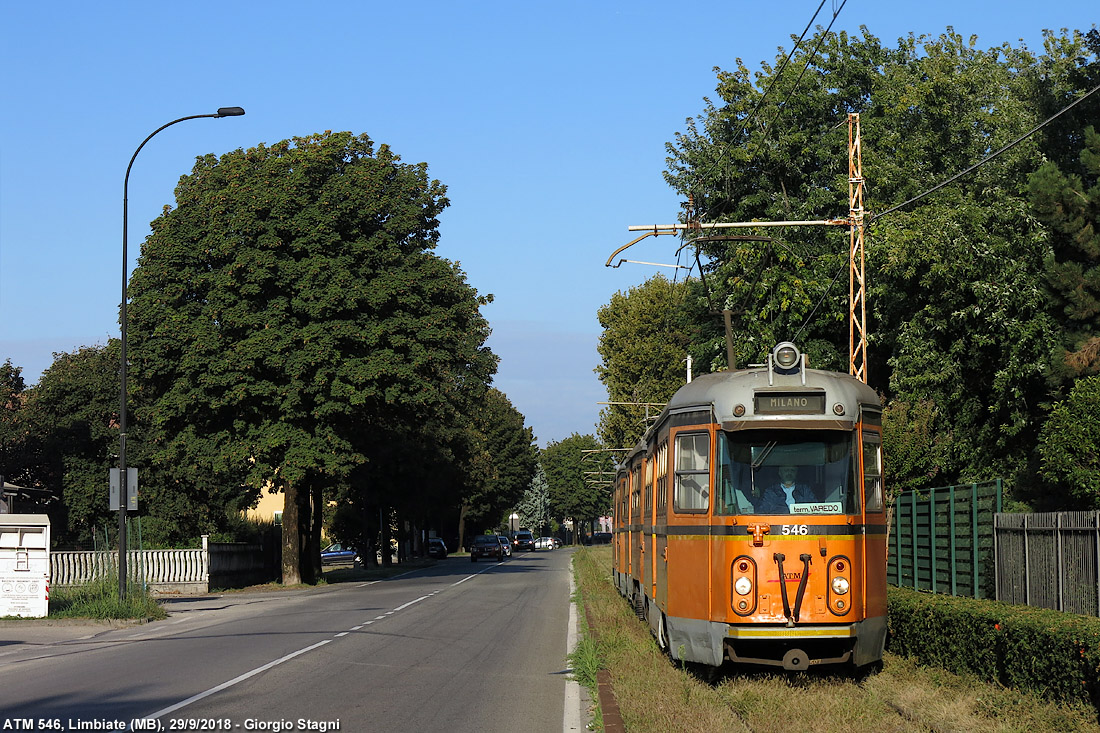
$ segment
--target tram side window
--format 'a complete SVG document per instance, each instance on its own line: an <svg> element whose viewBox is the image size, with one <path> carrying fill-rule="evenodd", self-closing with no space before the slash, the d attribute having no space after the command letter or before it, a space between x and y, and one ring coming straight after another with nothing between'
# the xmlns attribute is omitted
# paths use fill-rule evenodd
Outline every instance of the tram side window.
<svg viewBox="0 0 1100 733"><path fill-rule="evenodd" d="M709 435L705 433L676 436L676 468L674 494L674 507L677 511L694 512L706 512L709 506Z"/></svg>
<svg viewBox="0 0 1100 733"><path fill-rule="evenodd" d="M877 433L863 433L863 457L864 475L865 509L867 513L883 512L883 488L881 450L881 439Z"/></svg>

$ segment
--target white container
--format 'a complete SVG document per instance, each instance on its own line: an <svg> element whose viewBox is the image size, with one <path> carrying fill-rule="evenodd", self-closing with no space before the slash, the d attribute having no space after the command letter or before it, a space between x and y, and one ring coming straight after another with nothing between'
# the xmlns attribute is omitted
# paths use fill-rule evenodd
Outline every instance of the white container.
<svg viewBox="0 0 1100 733"><path fill-rule="evenodd" d="M50 559L50 522L48 516L43 514L0 514L0 616L43 617L48 615Z"/></svg>

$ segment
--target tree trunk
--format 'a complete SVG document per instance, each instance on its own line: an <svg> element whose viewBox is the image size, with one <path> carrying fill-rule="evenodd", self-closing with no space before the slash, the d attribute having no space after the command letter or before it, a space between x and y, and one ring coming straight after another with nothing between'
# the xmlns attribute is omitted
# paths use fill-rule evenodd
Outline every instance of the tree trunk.
<svg viewBox="0 0 1100 733"><path fill-rule="evenodd" d="M465 546L464 541L465 525L465 521L469 508L468 504L464 502L461 507L458 525L458 547L453 550L456 551L461 551Z"/></svg>
<svg viewBox="0 0 1100 733"><path fill-rule="evenodd" d="M311 584L316 581L309 550L311 527L310 490L306 487L288 482L284 484L283 543L283 585Z"/></svg>
<svg viewBox="0 0 1100 733"><path fill-rule="evenodd" d="M298 491L297 484L284 483L283 489L284 497L284 504L282 522L282 576L284 585L296 585L302 582L300 570L300 531Z"/></svg>
<svg viewBox="0 0 1100 733"><path fill-rule="evenodd" d="M363 504L361 510L361 519L363 529L361 535L362 537L361 546L359 547L362 564L366 567L375 567L377 563L373 538L374 534L371 530L371 517L372 511L370 506Z"/></svg>
<svg viewBox="0 0 1100 733"><path fill-rule="evenodd" d="M391 527L388 514L385 510L380 509L380 553L383 567L388 567L392 565L391 537Z"/></svg>
<svg viewBox="0 0 1100 733"><path fill-rule="evenodd" d="M312 519L309 540L309 559L314 582L322 577L322 569L320 555L324 516L323 509L323 494L320 480L315 482L311 489Z"/></svg>

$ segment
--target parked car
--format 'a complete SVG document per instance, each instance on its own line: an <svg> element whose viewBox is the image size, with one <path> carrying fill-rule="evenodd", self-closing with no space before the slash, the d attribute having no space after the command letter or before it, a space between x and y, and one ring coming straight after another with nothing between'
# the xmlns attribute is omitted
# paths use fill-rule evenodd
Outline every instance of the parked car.
<svg viewBox="0 0 1100 733"><path fill-rule="evenodd" d="M443 540L439 538L429 538L427 546L427 554L431 557L442 559L447 557L448 553L447 547Z"/></svg>
<svg viewBox="0 0 1100 733"><path fill-rule="evenodd" d="M360 559L356 550L348 545L339 543L335 543L328 546L321 551L321 557L322 563L351 562L358 562Z"/></svg>
<svg viewBox="0 0 1100 733"><path fill-rule="evenodd" d="M555 549L559 548L563 545L562 544L561 540L557 537L553 537L551 538L554 544Z"/></svg>
<svg viewBox="0 0 1100 733"><path fill-rule="evenodd" d="M535 550L551 550L556 549L552 537L539 537L535 542Z"/></svg>
<svg viewBox="0 0 1100 733"><path fill-rule="evenodd" d="M532 532L525 530L518 530L513 538L513 548L518 551L520 550L535 551L535 539Z"/></svg>
<svg viewBox="0 0 1100 733"><path fill-rule="evenodd" d="M513 550L511 542L507 536L502 535L498 535L499 540L500 540L504 550L505 557L511 557L513 553Z"/></svg>
<svg viewBox="0 0 1100 733"><path fill-rule="evenodd" d="M592 544L609 544L612 539L612 534L609 532L597 532L592 535Z"/></svg>
<svg viewBox="0 0 1100 733"><path fill-rule="evenodd" d="M504 558L504 550L499 538L495 535L478 535L474 539L471 545L470 552L471 561L476 562L479 557L486 557L495 559L502 562Z"/></svg>

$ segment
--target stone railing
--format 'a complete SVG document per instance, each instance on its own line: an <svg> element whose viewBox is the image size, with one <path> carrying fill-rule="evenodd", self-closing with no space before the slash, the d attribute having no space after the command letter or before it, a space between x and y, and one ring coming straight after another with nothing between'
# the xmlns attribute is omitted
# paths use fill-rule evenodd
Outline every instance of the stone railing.
<svg viewBox="0 0 1100 733"><path fill-rule="evenodd" d="M144 585L155 595L207 593L212 588L230 588L279 580L279 564L277 552L265 551L260 544L208 543L204 536L202 548L166 550L129 550L127 556L127 569L131 582ZM117 573L118 551L51 551L50 556L51 587L82 585L102 577Z"/></svg>

